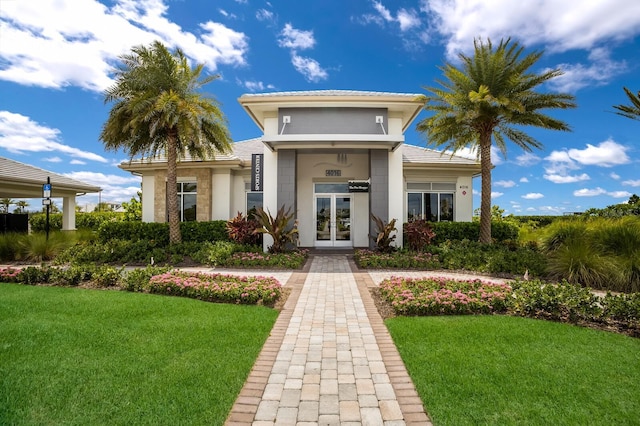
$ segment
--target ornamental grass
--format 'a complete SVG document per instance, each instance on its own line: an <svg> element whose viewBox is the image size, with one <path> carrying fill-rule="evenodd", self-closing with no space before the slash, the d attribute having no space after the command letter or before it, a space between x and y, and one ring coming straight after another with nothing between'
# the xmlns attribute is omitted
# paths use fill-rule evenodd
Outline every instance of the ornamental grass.
<svg viewBox="0 0 640 426"><path fill-rule="evenodd" d="M280 297L282 285L274 278L265 276L243 277L219 274L192 273L176 271L171 271L166 273L151 277L147 288L150 293L170 295L192 298L212 302L247 304L272 305Z"/></svg>

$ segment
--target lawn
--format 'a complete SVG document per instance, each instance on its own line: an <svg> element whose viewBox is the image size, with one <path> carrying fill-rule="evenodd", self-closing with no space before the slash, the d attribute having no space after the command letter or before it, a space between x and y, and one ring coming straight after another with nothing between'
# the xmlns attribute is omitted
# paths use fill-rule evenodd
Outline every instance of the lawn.
<svg viewBox="0 0 640 426"><path fill-rule="evenodd" d="M502 316L449 316L445 317L401 317L385 320L427 410L435 425L552 425L637 425L640 419L640 340L617 334L558 323L526 318Z"/></svg>
<svg viewBox="0 0 640 426"><path fill-rule="evenodd" d="M277 311L263 307L216 304L182 298L114 291L0 284L0 424L196 424L219 425L223 423L276 319Z"/></svg>

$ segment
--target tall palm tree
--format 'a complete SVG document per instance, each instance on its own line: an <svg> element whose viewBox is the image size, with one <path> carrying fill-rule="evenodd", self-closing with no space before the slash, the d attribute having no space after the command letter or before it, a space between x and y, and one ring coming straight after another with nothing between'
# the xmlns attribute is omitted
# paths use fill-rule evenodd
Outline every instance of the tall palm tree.
<svg viewBox="0 0 640 426"><path fill-rule="evenodd" d="M9 213L9 206L16 203L15 202L15 201L10 198L4 198L0 199L0 212L5 213Z"/></svg>
<svg viewBox="0 0 640 426"><path fill-rule="evenodd" d="M16 211L19 213L25 213L26 211L26 209L29 205L30 204L26 201L24 200L20 200L15 203L16 207Z"/></svg>
<svg viewBox="0 0 640 426"><path fill-rule="evenodd" d="M220 77L216 75L201 78L203 63L191 68L183 51L177 48L172 54L161 42L157 41L148 46L133 47L131 53L120 56L122 64L116 72L116 81L105 93L105 103L114 103L100 136L107 150L123 149L131 156L148 156L167 155L167 189L170 243L181 242L180 223L177 190L177 163L188 153L191 157L203 159L213 158L216 152L229 152L232 146L226 119L217 101L200 93L199 88Z"/></svg>
<svg viewBox="0 0 640 426"><path fill-rule="evenodd" d="M623 87L624 90L632 105L616 105L613 107L619 111L615 113L628 118L640 120L640 90L635 96L627 87Z"/></svg>
<svg viewBox="0 0 640 426"><path fill-rule="evenodd" d="M542 52L534 52L523 56L524 48L509 39L501 41L495 49L490 40L484 41L476 39L474 43L474 56L459 54L461 68L447 62L441 69L446 80L438 82L441 87L424 87L430 94L419 97L425 104L424 109L435 113L417 123L417 130L427 136L427 144L454 153L466 147L476 151L481 161L481 184L480 243L491 243L491 148L493 140L502 153L506 154L506 139L510 140L528 153L534 148L541 148L542 144L522 130L522 126L533 126L550 129L568 131L568 125L544 114L540 110L552 108L565 109L575 107L574 97L568 94L555 94L535 92L536 87L563 73L559 70L545 71L537 74L529 70L541 58Z"/></svg>

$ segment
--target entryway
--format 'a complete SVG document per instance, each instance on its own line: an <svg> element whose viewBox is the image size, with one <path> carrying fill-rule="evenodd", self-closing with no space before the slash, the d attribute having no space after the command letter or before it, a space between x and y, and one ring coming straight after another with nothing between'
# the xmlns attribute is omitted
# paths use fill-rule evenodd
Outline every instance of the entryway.
<svg viewBox="0 0 640 426"><path fill-rule="evenodd" d="M316 220L316 226L315 247L353 247L352 234L352 221L353 199L352 195L348 193L324 193L314 195L314 213ZM315 186L317 192L319 184Z"/></svg>

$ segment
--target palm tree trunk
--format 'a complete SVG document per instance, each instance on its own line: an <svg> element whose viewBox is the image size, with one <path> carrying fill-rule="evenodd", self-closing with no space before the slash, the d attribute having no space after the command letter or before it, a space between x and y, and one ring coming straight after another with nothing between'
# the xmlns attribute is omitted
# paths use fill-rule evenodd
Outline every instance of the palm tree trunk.
<svg viewBox="0 0 640 426"><path fill-rule="evenodd" d="M177 132L173 129L169 131L167 143L167 191L168 205L169 227L169 240L170 244L174 244L181 243L180 218L177 193Z"/></svg>
<svg viewBox="0 0 640 426"><path fill-rule="evenodd" d="M485 244L489 244L492 242L491 229L491 193L492 189L491 176L492 171L491 152L491 132L481 132L480 139L481 180L481 201L480 224L480 231L479 242Z"/></svg>

